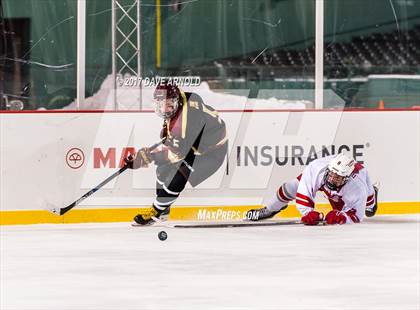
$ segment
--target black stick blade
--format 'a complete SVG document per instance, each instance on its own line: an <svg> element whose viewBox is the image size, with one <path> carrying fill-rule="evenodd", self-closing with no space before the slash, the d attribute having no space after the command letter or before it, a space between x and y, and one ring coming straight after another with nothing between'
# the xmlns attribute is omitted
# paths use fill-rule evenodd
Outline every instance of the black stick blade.
<svg viewBox="0 0 420 310"><path fill-rule="evenodd" d="M48 210L48 211L55 215L59 216L63 215L61 213L61 208L57 207L53 207L49 209Z"/></svg>

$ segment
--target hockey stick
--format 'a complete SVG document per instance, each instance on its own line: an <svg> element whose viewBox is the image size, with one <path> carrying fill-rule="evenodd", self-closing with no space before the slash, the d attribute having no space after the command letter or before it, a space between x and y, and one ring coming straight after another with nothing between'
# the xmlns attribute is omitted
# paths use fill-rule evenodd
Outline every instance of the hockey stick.
<svg viewBox="0 0 420 310"><path fill-rule="evenodd" d="M220 228L243 227L247 227L270 226L282 226L304 224L299 220L278 221L274 220L265 220L257 222L245 221L234 221L206 222L184 223L173 223L162 220L156 217L152 217L155 223L151 225L144 225L133 223L132 226L135 227L140 227L157 226L169 228Z"/></svg>
<svg viewBox="0 0 420 310"><path fill-rule="evenodd" d="M299 221L294 221L262 222L241 222L237 221L239 222L232 222L222 223L224 222L216 223L208 223L186 224L174 224L173 227L176 228L221 228L242 227L250 227L273 226L278 226L303 224Z"/></svg>
<svg viewBox="0 0 420 310"><path fill-rule="evenodd" d="M116 177L123 173L124 171L128 169L128 165L125 165L106 179L99 184L88 192L72 203L66 207L63 208L52 206L47 210L56 215L62 216L63 215L72 209L76 206L81 202L93 194L105 185ZM157 143L149 147L149 150L152 150L156 148L162 143L163 143L163 139Z"/></svg>

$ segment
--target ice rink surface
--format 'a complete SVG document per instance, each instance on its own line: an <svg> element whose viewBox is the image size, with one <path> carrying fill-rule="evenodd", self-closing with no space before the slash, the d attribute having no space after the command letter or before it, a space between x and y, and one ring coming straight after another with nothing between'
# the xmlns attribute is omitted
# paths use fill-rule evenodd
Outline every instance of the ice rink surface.
<svg viewBox="0 0 420 310"><path fill-rule="evenodd" d="M133 228L128 223L108 224L81 224L0 226L1 256L0 309L67 309L99 309L103 310L132 309L420 309L420 215L376 217L358 225L305 227L300 225L264 227L193 229L150 227ZM160 241L157 236L161 229L168 233L167 241Z"/></svg>

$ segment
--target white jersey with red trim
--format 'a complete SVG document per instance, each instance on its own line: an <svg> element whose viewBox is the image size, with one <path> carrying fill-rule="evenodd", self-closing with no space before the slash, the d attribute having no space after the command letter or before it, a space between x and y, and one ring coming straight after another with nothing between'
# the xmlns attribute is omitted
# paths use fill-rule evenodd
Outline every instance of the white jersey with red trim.
<svg viewBox="0 0 420 310"><path fill-rule="evenodd" d="M356 223L362 221L365 213L365 208L374 204L375 200L374 189L369 177L366 169L361 164L357 163L354 170L345 185L336 191L328 189L324 181L324 177L329 163L334 156L329 156L315 160L308 165L298 179L300 179L296 196L296 204L297 208L303 216L313 210L315 197L318 191L322 191L331 204L332 208L343 212L347 219L347 223Z"/></svg>

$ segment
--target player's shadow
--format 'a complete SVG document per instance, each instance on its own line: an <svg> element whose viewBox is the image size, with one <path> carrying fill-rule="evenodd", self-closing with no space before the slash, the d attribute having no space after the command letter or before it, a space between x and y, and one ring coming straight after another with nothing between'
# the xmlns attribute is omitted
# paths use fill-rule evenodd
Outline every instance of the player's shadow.
<svg viewBox="0 0 420 310"><path fill-rule="evenodd" d="M370 218L366 218L365 217L364 222L372 224L378 223L376 224L382 224L386 223L389 224L419 224L420 222L420 216L408 218L400 218L385 216L375 216L377 217Z"/></svg>

